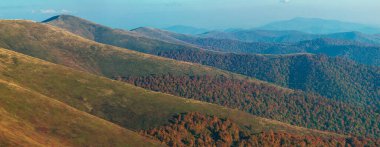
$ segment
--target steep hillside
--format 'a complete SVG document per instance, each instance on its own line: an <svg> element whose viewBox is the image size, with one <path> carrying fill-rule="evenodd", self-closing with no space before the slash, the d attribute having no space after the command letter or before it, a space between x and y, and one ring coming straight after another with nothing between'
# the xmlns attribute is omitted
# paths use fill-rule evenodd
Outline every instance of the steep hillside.
<svg viewBox="0 0 380 147"><path fill-rule="evenodd" d="M162 146L141 136L137 133L133 132L101 119L73 108L52 98L42 94L22 85L8 77L7 73L17 67L22 66L26 62L34 62L39 64L43 62L8 51L0 49L0 137L0 146L100 146ZM16 74L12 76L21 76L21 74L28 74L30 70L26 72ZM41 76L47 76L40 72ZM37 70L32 67L29 69Z"/></svg>
<svg viewBox="0 0 380 147"><path fill-rule="evenodd" d="M148 129L165 125L173 115L183 113L197 112L222 118L228 118L232 120L247 131L252 132L259 132L267 130L273 130L277 132L284 132L303 135L304 134L328 137L343 137L341 135L302 128L271 120L256 117L240 111L198 101L190 100L165 94L149 91L120 82L82 72L72 70L72 69L60 66L7 50L1 49L0 52L2 59L6 61L1 64L0 78L18 85L22 85L27 89L65 103L80 110L108 120L126 128L134 130ZM20 111L24 109L19 107L18 109L11 109L14 111ZM45 111L46 107L37 107ZM70 123L61 122L69 125ZM62 115L56 115L57 118ZM5 105L9 107L13 105Z"/></svg>
<svg viewBox="0 0 380 147"><path fill-rule="evenodd" d="M4 21L0 21L0 47L11 49L18 52L42 59L51 62L64 65L73 68L94 73L108 77L123 76L136 76L156 74L165 74L169 73L182 75L183 74L190 74L200 75L204 74L219 75L228 73L218 70L214 70L210 68L199 65L177 61L159 57L141 53L134 51L101 44L83 38L58 28L43 24L26 21Z"/></svg>
<svg viewBox="0 0 380 147"><path fill-rule="evenodd" d="M149 52L157 48L166 49L168 48L173 49L192 48L192 47L174 44L166 41L155 40L141 34L137 33L133 31L129 31L114 29L85 20L74 16L66 15L58 15L42 22L52 25L68 30L73 33L88 39L93 40L97 42L114 45L117 44L122 47L142 52Z"/></svg>
<svg viewBox="0 0 380 147"><path fill-rule="evenodd" d="M209 76L180 76L168 75L162 76L152 75L144 77L118 77L118 79L148 89L171 94L187 98L195 99L245 111L255 115L277 120L310 128L315 128L321 130L327 130L342 133L356 134L362 136L375 136L380 129L376 122L380 122L379 111L368 106L362 107L355 104L336 101L320 96L312 94L307 94L300 91L291 91L264 84L249 82L245 80L233 79L222 76L215 77Z"/></svg>
<svg viewBox="0 0 380 147"><path fill-rule="evenodd" d="M379 107L379 101L378 84L380 72L380 68L374 67L364 66L351 61L339 58L330 58L326 56L305 54L287 55L276 56L254 55L222 54L209 52L183 51L176 51L157 51L158 55L175 59L180 60L193 62L211 66L256 78L265 81L277 84L281 86L302 90L308 92L313 92L331 98L348 102L352 101L369 103L373 103Z"/></svg>
<svg viewBox="0 0 380 147"><path fill-rule="evenodd" d="M177 115L171 120L171 124L166 126L142 132L146 136L154 138L171 146L245 146L380 146L380 140L350 137L348 138L343 137L335 138L330 138L311 136L300 136L295 134L281 133L275 133L272 131L256 133L252 134L241 130L241 128L232 121L227 119L221 119L215 116L208 116L198 113L187 113Z"/></svg>
<svg viewBox="0 0 380 147"><path fill-rule="evenodd" d="M196 44L190 44L192 43L179 39L182 38L195 38L193 39L197 38L189 35L179 34L178 34L167 31L162 30L154 28L144 27L139 27L141 28L137 28L130 31L133 32L146 36L145 37L166 42L175 44L179 44L191 46L196 46Z"/></svg>
<svg viewBox="0 0 380 147"><path fill-rule="evenodd" d="M360 43L342 40L330 39L315 39L317 40L304 41L291 45L303 49L302 52L316 54L323 54L334 57L346 58L350 59L359 63L365 64L367 65L380 67L380 47L371 45L360 44Z"/></svg>

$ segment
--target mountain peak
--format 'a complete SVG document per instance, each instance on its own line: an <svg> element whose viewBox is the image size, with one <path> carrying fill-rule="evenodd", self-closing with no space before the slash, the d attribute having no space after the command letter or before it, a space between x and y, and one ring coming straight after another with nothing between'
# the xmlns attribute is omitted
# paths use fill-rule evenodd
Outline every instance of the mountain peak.
<svg viewBox="0 0 380 147"><path fill-rule="evenodd" d="M54 16L43 21L41 22L46 23L57 20L67 17L73 17L75 16L67 15L58 15Z"/></svg>
<svg viewBox="0 0 380 147"><path fill-rule="evenodd" d="M86 21L87 23L87 20L71 15L61 14L63 15L57 15L47 19L41 22L43 23L47 23L56 21L65 20L71 20L82 21Z"/></svg>

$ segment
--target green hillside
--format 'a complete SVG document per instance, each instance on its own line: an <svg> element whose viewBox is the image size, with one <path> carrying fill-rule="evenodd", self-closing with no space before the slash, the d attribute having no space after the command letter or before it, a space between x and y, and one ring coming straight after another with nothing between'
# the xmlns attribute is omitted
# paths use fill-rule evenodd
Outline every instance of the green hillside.
<svg viewBox="0 0 380 147"><path fill-rule="evenodd" d="M142 131L154 135L155 129L170 129L168 136L172 138L175 128L165 126L172 125L172 117L182 114L197 114L193 119L184 118L189 123L203 123L198 127L205 127L209 124L216 124L207 129L217 131L223 138L218 141L214 140L202 143L197 140L194 145L211 144L232 144L227 136L234 135L234 141L239 140L239 144L278 145L281 139L287 144L308 145L364 145L375 146L379 144L377 140L362 138L353 138L341 135L302 128L293 126L279 122L257 117L238 111L197 101L189 100L160 93L152 92L123 83L111 80L86 73L77 71L61 66L53 64L4 49L0 49L0 91L2 95L0 99L0 146L156 146L162 146L125 129L86 113L75 109L61 102L64 102L83 110L119 124L125 127ZM191 137L198 137L193 130L183 130ZM180 136L177 141L187 143L187 137ZM202 121L203 114L215 116ZM47 95L59 95L55 100ZM243 133L242 138L233 133ZM204 131L201 135L211 135ZM190 129L199 125L191 125ZM225 125L232 125L226 129ZM153 139L161 140L149 135ZM164 141L162 143L173 144Z"/></svg>
<svg viewBox="0 0 380 147"><path fill-rule="evenodd" d="M170 48L170 49L174 48L178 49L185 48L193 48L187 46L179 45L163 41L153 39L142 34L134 31L130 31L115 29L105 26L94 23L84 19L79 18L74 16L66 15L58 15L42 22L48 24L62 28L82 37L102 43L109 44L142 52L149 52L157 48L166 49Z"/></svg>
<svg viewBox="0 0 380 147"><path fill-rule="evenodd" d="M65 103L80 110L100 117L132 130L136 130L147 129L164 125L175 114L190 112L199 112L205 114L214 115L223 118L229 118L241 126L252 132L258 132L267 130L282 131L290 133L314 135L321 136L341 136L335 134L307 129L293 126L283 123L254 116L240 111L198 101L190 100L165 94L150 91L120 82L82 72L76 71L62 66L56 65L7 50L1 49L0 53L2 61L0 73L0 78L4 81L12 81L13 84L22 85L27 89ZM40 108L45 110L45 107Z"/></svg>
<svg viewBox="0 0 380 147"><path fill-rule="evenodd" d="M159 79L164 76L169 75L174 77L175 79L171 81L167 80L160 82L151 82L140 81L146 84L137 84L138 80L130 81L130 83L146 88L179 96L208 102L245 111L255 115L301 126L316 129L332 131L345 134L353 134L363 136L377 136L380 127L375 123L379 121L377 110L363 106L343 103L330 100L328 98L302 92L293 93L293 91L252 79L245 78L239 75L233 74L212 68L194 64L172 60L136 52L111 46L101 44L82 38L58 28L47 25L25 21L2 21L0 31L3 35L0 38L0 46L8 47L12 50L55 63L95 74L117 79L127 77L143 78L151 76ZM197 83L207 83L206 93L191 89L203 88L203 85L177 85L173 87L173 82L177 80L184 81L192 77L216 77L222 75L232 84L224 85L214 79L198 79ZM225 61L218 62L222 59L228 59L232 57L217 56L208 52L194 52L199 54L195 54L189 50L183 58L202 61L209 60L221 66ZM256 73L263 70L262 76L266 78L273 78L265 67L274 67L272 60L266 60L271 62L268 66L261 65L251 69ZM226 62L234 64L226 64L225 67L232 68L236 71L244 69L234 65L239 63L244 64L261 64L258 62L240 62L242 58L233 58L231 59L239 59L234 62ZM168 53L164 55L182 58L173 49L173 54ZM247 82L242 85L238 84L242 80ZM192 83L194 80L186 82L176 82L179 83ZM332 108L338 108L333 111L327 112ZM275 78L284 78L281 76L275 76ZM227 94L228 90L234 91ZM303 103L303 108L298 105ZM257 60L267 59L263 57ZM310 101L313 104L305 104ZM220 57L222 58L216 60L212 60ZM175 89L170 91L164 89ZM62 96L57 93L57 97ZM245 86L249 86L248 90ZM145 85L149 83L152 85ZM358 117L360 115L364 117Z"/></svg>
<svg viewBox="0 0 380 147"><path fill-rule="evenodd" d="M319 94L323 96L338 100L349 101L354 101L360 103L369 103L378 107L380 106L378 102L380 98L376 81L379 81L380 67L367 66L338 57L339 58L328 57L324 55L299 54L287 55L264 55L223 53L205 50L181 44L173 44L162 41L146 38L143 39L134 37L137 32L143 32L150 31L150 33L142 33L156 39L163 35L172 39L177 39L177 42L186 40L186 35L170 35L170 32L160 32L156 30L140 28L132 32L113 29L72 16L62 15L46 21L46 23L60 27L74 33L90 30L98 30L92 32L92 36L97 36L94 41L117 46L151 54L183 61L201 64L248 76L276 84L281 86ZM307 48L312 48L313 53L325 52L336 55L350 51L350 56L364 53L368 56L372 56L371 52L379 49L368 47L365 50L357 47L346 46L330 46L324 42L320 42L317 40L310 44L301 45L297 50ZM228 41L219 40L216 44L205 45L213 47L218 45L225 46L224 44L235 44ZM263 47L267 49L267 45L253 44L245 43L249 46L259 50ZM269 50L273 50L279 46L269 47ZM377 63L375 54L373 62ZM245 47L237 47L242 50ZM354 53L349 50L356 50ZM176 42L170 40L167 42Z"/></svg>
<svg viewBox="0 0 380 147"><path fill-rule="evenodd" d="M150 140L140 136L138 133L130 131L104 120L78 110L54 99L33 90L22 85L18 82L9 78L7 74L16 67L28 66L23 64L27 62L35 62L35 64L40 64L44 66L43 62L8 51L0 49L0 138L0 146L100 146L158 146L159 144L151 142ZM29 66L29 70L39 70L34 66ZM29 71L17 74L14 76L22 76L22 74L28 74Z"/></svg>
<svg viewBox="0 0 380 147"><path fill-rule="evenodd" d="M42 24L29 21L22 21L18 20L14 21L10 20L0 20L0 47L11 49L17 52L25 54L51 62L64 65L76 69L110 77L123 76L136 76L156 74L165 74L169 73L176 74L218 74L228 74L220 70L213 69L199 65L177 61L124 49L98 43L88 40L58 28Z"/></svg>

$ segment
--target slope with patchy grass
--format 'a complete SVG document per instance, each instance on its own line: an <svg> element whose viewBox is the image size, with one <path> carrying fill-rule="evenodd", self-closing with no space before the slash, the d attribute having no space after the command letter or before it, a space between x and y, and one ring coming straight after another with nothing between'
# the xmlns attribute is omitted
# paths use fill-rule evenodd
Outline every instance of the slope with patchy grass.
<svg viewBox="0 0 380 147"><path fill-rule="evenodd" d="M93 73L111 78L118 77L145 77L154 74L159 77L170 74L177 77L196 76L200 76L205 75L210 76L227 75L228 79L233 76L237 79L243 79L252 84L262 86L266 89L275 89L291 91L262 82L244 79L244 77L226 72L212 68L189 63L176 61L119 48L96 43L51 26L42 24L24 21L2 21L0 30L4 35L0 39L0 45L9 47L13 50L52 62ZM311 128L335 131L341 133L353 133L357 135L375 135L378 128L373 122L378 122L378 115L371 115L371 109L368 109L355 106L338 105L337 103L331 103L332 107L349 108L346 113L337 115L318 111L308 113L310 110L305 111L306 107L300 107L295 103L287 103L283 104L296 109L290 109L286 112L291 115L284 114L282 110L289 107L284 107L275 111L266 111L274 114L264 113L257 113L260 111L273 110L274 106L259 102L252 104L253 102L265 100L279 103L278 98L272 96L271 91L260 90L260 95L251 97L252 99L239 103L239 99L242 99L241 94L231 95L232 99L224 97L218 97L211 102L205 93L200 97L187 97L214 103L233 108L237 108L260 116L298 125ZM242 60L237 60L236 62L220 61L220 59L236 59L224 54L215 54L208 52L192 52L192 50L186 50L190 52L183 52L183 59L197 60L213 65L217 65L226 69L232 68L236 71L245 73L249 71L234 65L241 63L244 64L254 64L257 68L251 68L252 73L266 79L275 80L280 82L287 78L284 75L270 76L270 70L266 70L266 67L283 67L277 70L284 74L288 72L287 66L274 66L279 62L268 59L277 59L273 57L267 59L266 56L259 56L253 59L264 60L268 62L239 62ZM365 120L355 117L353 121L344 120L351 123L342 123L342 119L347 118L351 118L356 115L351 115L352 110L359 110L365 114ZM283 100L297 101L305 98L302 94L295 96L291 93L286 93ZM328 106L321 103L315 103L313 109L317 110L321 109L328 110ZM169 49L165 56L181 58L174 49L172 54ZM219 93L220 89L214 88L211 92ZM248 95L254 92L249 90L242 93ZM317 97L324 99L319 101L325 101L327 98ZM298 61L304 58L294 58ZM345 111L346 109L340 109L336 111ZM106 111L113 111L111 107ZM294 77L303 73L297 73ZM318 115L310 115L315 112ZM330 89L324 89L328 91L333 91ZM252 109L263 109L258 111ZM286 64L289 62L282 62L281 63ZM113 104L103 104L108 106ZM255 64L264 64L260 66ZM306 82L313 82L314 80Z"/></svg>
<svg viewBox="0 0 380 147"><path fill-rule="evenodd" d="M0 23L0 47L6 48L51 62L64 65L73 68L109 77L135 75L135 76L157 74L165 74L169 73L176 74L228 74L225 72L190 63L177 61L141 53L134 51L97 43L83 38L58 28L43 24L26 21L1 20Z"/></svg>
<svg viewBox="0 0 380 147"><path fill-rule="evenodd" d="M265 130L276 130L274 131L323 136L340 136L333 133L324 132L297 127L283 123L254 116L240 111L198 101L190 100L165 94L149 91L120 82L82 72L75 71L71 69L49 63L10 51L1 49L0 53L2 57L13 61L2 63L3 68L0 73L0 78L13 83L17 84L44 95L58 100L78 109L100 117L120 125L128 129L137 130L153 128L167 124L168 120L175 114L189 112L199 112L233 120L239 125L251 132L259 132ZM247 129L250 127L255 129Z"/></svg>
<svg viewBox="0 0 380 147"><path fill-rule="evenodd" d="M141 136L137 133L126 129L71 107L50 97L44 95L31 89L23 87L7 76L6 73L26 62L35 61L14 53L0 49L0 113L0 146L100 146L162 146L159 144L151 141ZM39 72L37 68L30 66L28 71L21 73L15 74L15 76L22 76L22 74L28 74L29 71ZM44 73L40 72L42 78Z"/></svg>

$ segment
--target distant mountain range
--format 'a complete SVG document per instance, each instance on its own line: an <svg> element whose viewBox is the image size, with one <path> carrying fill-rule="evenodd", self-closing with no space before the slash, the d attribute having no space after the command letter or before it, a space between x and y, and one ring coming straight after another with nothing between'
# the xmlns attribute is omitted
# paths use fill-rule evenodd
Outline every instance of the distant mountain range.
<svg viewBox="0 0 380 147"><path fill-rule="evenodd" d="M303 32L310 34L329 34L349 32L359 32L367 34L380 34L380 26L374 26L363 24L333 20L324 19L318 18L305 18L299 17L293 19L273 22L268 24L250 29L247 31L257 31L256 33L266 36L270 36L274 37L272 32L264 32L267 31L275 31L276 35L282 34L284 35L289 34L295 34L299 33L304 34ZM162 29L165 30L177 33L193 35L196 35L208 32L209 33L213 31L212 29L205 29L187 26L177 25L179 26L174 26ZM245 31L248 29L235 28L231 28L224 31L216 31L219 32L224 32L228 33L235 32Z"/></svg>
<svg viewBox="0 0 380 147"><path fill-rule="evenodd" d="M380 27L377 27L366 25L354 23L340 21L334 20L330 20L315 18L303 18L299 17L301 18L296 18L289 20L274 22L257 28L255 29L264 30L290 30L316 34L328 34L332 33L349 32L354 31L366 33L371 34L375 34L380 33Z"/></svg>
<svg viewBox="0 0 380 147"><path fill-rule="evenodd" d="M320 34L315 34L305 33L297 31L282 31L260 30L240 30L236 31L225 32L213 31L198 35L201 37L210 38L224 39L235 40L246 42L260 42L283 43L292 43L309 40L320 39L333 39L349 41L365 44L380 45L380 36L376 35L365 34L360 32L347 32L327 34L322 35Z"/></svg>
<svg viewBox="0 0 380 147"><path fill-rule="evenodd" d="M171 43L217 51L245 54L283 54L302 53L323 54L334 57L338 56L339 57L349 58L358 62L370 65L380 65L380 46L378 46L380 40L378 36L365 34L357 32L337 33L336 34L320 35L309 34L295 31L251 31L221 32L211 32L200 36L195 36L175 33L167 31L152 28L141 27L131 31L150 38Z"/></svg>

